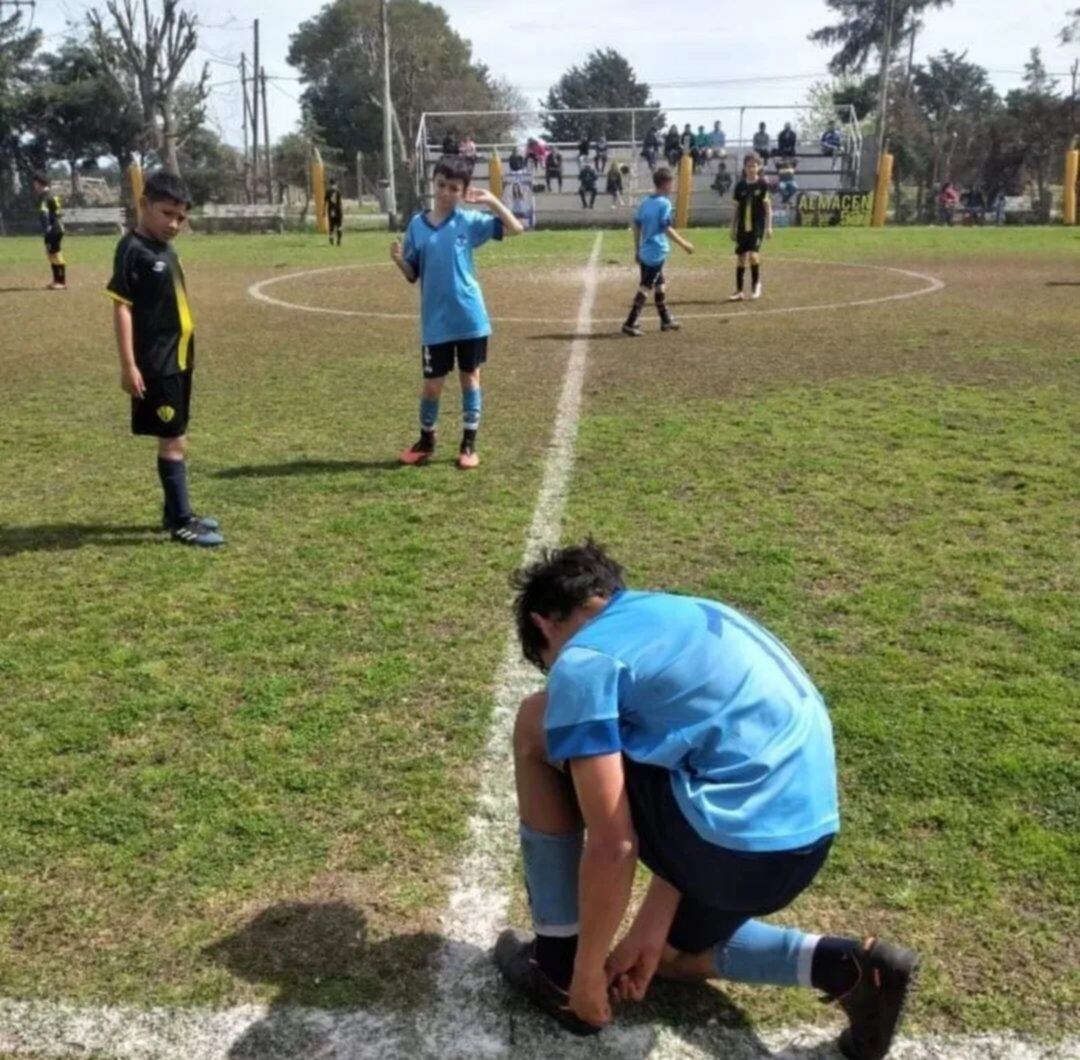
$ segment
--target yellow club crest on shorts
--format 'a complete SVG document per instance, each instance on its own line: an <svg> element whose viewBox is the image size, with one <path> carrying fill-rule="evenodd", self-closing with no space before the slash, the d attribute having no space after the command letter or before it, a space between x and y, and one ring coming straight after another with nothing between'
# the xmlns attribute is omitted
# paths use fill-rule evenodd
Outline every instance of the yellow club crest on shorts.
<svg viewBox="0 0 1080 1060"><path fill-rule="evenodd" d="M169 423L175 418L176 412L174 408L166 405L158 408L156 414L163 423Z"/></svg>

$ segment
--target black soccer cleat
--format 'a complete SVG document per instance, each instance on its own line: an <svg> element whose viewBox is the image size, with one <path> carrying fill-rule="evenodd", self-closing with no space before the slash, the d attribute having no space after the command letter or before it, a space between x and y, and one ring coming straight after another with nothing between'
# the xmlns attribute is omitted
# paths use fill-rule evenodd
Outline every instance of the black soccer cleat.
<svg viewBox="0 0 1080 1060"><path fill-rule="evenodd" d="M677 331L681 329L680 323L672 317L670 317L661 322L661 331Z"/></svg>
<svg viewBox="0 0 1080 1060"><path fill-rule="evenodd" d="M639 337L644 334L643 329L640 325L637 324L623 323L621 330L623 334L633 337Z"/></svg>
<svg viewBox="0 0 1080 1060"><path fill-rule="evenodd" d="M176 542L187 545L208 548L218 547L225 544L225 538L216 530L207 529L196 517L191 517L183 524L171 530L171 539Z"/></svg>
<svg viewBox="0 0 1080 1060"><path fill-rule="evenodd" d="M567 1008L568 994L554 983L540 968L533 957L533 939L514 929L507 929L500 934L494 949L495 963L507 984L530 1000L535 1006L554 1018L564 1029L577 1036L585 1037L597 1034L602 1029L581 1020Z"/></svg>
<svg viewBox="0 0 1080 1060"><path fill-rule="evenodd" d="M841 1053L849 1060L882 1060L887 1056L903 1014L905 1002L918 968L918 958L915 953L901 947L869 937L852 956L858 971L858 978L853 988L835 1000L848 1016L850 1024L841 1034L838 1044Z"/></svg>

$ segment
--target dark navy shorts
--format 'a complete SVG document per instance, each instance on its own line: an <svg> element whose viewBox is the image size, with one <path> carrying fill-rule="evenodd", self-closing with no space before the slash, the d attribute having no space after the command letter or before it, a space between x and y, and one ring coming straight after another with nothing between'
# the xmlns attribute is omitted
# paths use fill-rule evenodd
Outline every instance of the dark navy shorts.
<svg viewBox="0 0 1080 1060"><path fill-rule="evenodd" d="M651 289L656 285L663 286L666 282L663 271L663 263L654 266L643 263L640 263L640 286Z"/></svg>
<svg viewBox="0 0 1080 1060"><path fill-rule="evenodd" d="M454 368L456 362L459 371L469 373L476 371L487 359L488 337L482 337L437 344L423 347L423 378L441 378L449 374Z"/></svg>
<svg viewBox="0 0 1080 1060"><path fill-rule="evenodd" d="M739 232L736 241L735 254L740 255L760 252L764 237L764 230L755 230L750 232Z"/></svg>
<svg viewBox="0 0 1080 1060"><path fill-rule="evenodd" d="M782 910L807 888L825 862L834 837L830 835L808 847L795 850L755 853L730 850L703 840L685 818L672 789L670 771L637 763L624 756L625 780L633 822L638 839L640 860L655 874L667 881L683 895L668 937L669 944L682 952L699 953L729 939L745 921Z"/></svg>

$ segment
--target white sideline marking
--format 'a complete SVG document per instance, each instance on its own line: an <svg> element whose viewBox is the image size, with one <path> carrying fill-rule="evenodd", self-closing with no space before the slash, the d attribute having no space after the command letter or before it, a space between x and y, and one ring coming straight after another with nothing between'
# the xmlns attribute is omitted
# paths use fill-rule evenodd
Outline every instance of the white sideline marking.
<svg viewBox="0 0 1080 1060"><path fill-rule="evenodd" d="M924 286L908 291L849 301L770 308L744 304L738 309L709 313L679 313L679 319L753 319L765 315L780 315L861 307L911 299L937 293L947 285L938 277L903 268L866 263L778 257L769 260L786 263L851 268L890 273L922 281ZM266 293L266 288L293 280L344 270L389 267L379 263L358 263L301 271L268 278L250 285L247 292L253 299L281 308L316 314L395 320L415 320L416 314L323 307L277 298ZM569 325L576 321L546 317L513 317L496 315L491 318L498 323ZM593 322L602 324L621 323L623 317L596 317ZM675 297L670 304L677 306L679 301ZM503 267L508 269L520 258Z"/></svg>

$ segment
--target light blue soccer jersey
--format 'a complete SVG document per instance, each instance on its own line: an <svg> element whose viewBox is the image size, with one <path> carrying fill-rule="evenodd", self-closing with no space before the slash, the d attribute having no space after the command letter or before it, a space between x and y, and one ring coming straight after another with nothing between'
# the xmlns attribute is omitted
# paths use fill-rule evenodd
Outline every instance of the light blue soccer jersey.
<svg viewBox="0 0 1080 1060"><path fill-rule="evenodd" d="M643 200L636 211L634 221L641 229L641 238L639 248L639 259L645 265L654 267L662 265L669 254L670 246L666 233L672 222L672 206L670 201L665 195L653 194Z"/></svg>
<svg viewBox="0 0 1080 1060"><path fill-rule="evenodd" d="M685 817L703 839L725 848L743 851L791 850L811 844L839 830L834 749L830 719L821 695L784 645L754 621L731 608L712 601L666 594L624 591L573 636L560 653L549 675L545 721L548 755L554 761L621 752L634 761L670 770L673 792Z"/></svg>
<svg viewBox="0 0 1080 1060"><path fill-rule="evenodd" d="M491 328L481 289L475 274L472 251L492 238L503 239L502 221L492 214L458 208L436 226L423 214L414 215L406 231L403 248L404 258L419 278L421 285L422 343L427 346L456 341L485 337L491 334Z"/></svg>

